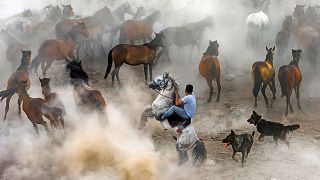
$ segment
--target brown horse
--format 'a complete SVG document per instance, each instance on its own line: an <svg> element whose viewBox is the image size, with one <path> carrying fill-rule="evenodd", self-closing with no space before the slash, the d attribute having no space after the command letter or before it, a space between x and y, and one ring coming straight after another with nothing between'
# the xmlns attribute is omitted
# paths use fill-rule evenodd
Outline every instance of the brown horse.
<svg viewBox="0 0 320 180"><path fill-rule="evenodd" d="M210 102L212 99L213 91L212 80L216 80L217 85L218 93L216 100L216 102L219 102L220 96L221 87L220 82L220 77L221 73L219 60L218 60L217 56L219 55L219 50L218 52L219 45L217 41L218 40L211 42L209 39L209 46L203 56L200 62L198 67L200 75L204 77L205 78L210 90L209 95L207 102Z"/></svg>
<svg viewBox="0 0 320 180"><path fill-rule="evenodd" d="M111 70L113 61L115 65L115 66L112 73L112 87L114 84L114 78L116 75L119 86L121 86L121 83L119 77L119 70L121 66L125 63L134 66L143 64L144 66L145 83L147 83L148 70L148 66L149 64L150 78L150 82L152 79L152 68L156 55L156 51L158 47L163 47L163 35L164 34L160 33L159 34L155 33L156 37L149 43L148 43L141 45L136 45L120 44L111 49L108 55L108 64L105 76L103 77L106 79Z"/></svg>
<svg viewBox="0 0 320 180"><path fill-rule="evenodd" d="M297 50L292 49L292 53L293 59L288 65L281 66L278 73L278 77L280 84L282 93L282 97L286 95L286 107L285 116L289 115L288 114L288 106L290 106L290 111L293 112L293 109L290 101L290 97L292 93L292 89L294 89L296 94L298 109L301 109L300 102L300 86L302 79L302 75L301 73L298 65L299 61L302 51L301 49Z"/></svg>
<svg viewBox="0 0 320 180"><path fill-rule="evenodd" d="M67 61L68 56L69 58L75 59L74 55L74 51L76 44L76 39L79 34L81 34L87 37L88 37L88 31L86 26L84 23L80 23L77 25L73 26L73 27L63 38L59 39L53 39L44 41L41 45L38 51L38 54L33 61L30 68L32 71L37 72L37 69L41 62L41 67L43 75L46 76L46 73L48 69L52 64L55 60L61 60L65 59Z"/></svg>
<svg viewBox="0 0 320 180"><path fill-rule="evenodd" d="M49 107L57 108L61 109L62 113L58 120L61 124L64 129L64 117L66 114L65 106L63 104L58 94L56 93L51 92L50 82L50 78L42 78L44 79L39 78L42 90L42 94L44 95L44 104ZM49 113L49 117L50 116L55 119L57 119L51 114L53 113ZM50 118L45 115L48 119ZM59 124L57 121L56 124Z"/></svg>
<svg viewBox="0 0 320 180"><path fill-rule="evenodd" d="M5 111L4 120L6 120L7 114L9 110L9 107L10 101L12 97L15 93L18 93L18 85L20 81L24 81L28 80L28 84L27 82L26 87L28 90L30 87L30 81L29 77L28 68L30 63L31 55L31 51L22 51L21 65L18 68L10 77L8 80L7 85L7 89L3 91L0 92L1 102L5 97L6 99L6 104ZM21 103L22 101L19 97L18 102L18 115L21 115Z"/></svg>
<svg viewBox="0 0 320 180"><path fill-rule="evenodd" d="M18 85L18 89L19 99L22 99L22 108L26 115L33 125L34 128L37 134L39 135L37 124L39 124L43 125L48 135L51 134L51 133L47 125L46 121L44 121L43 116L46 115L47 117L51 117L47 114L51 114L56 117L60 117L61 115L61 109L57 108L53 108L46 106L44 100L41 98L34 98L30 97L26 90L28 82L28 80L24 80L26 81L20 81ZM49 119L51 123L55 124L56 123L54 119L48 118Z"/></svg>
<svg viewBox="0 0 320 180"><path fill-rule="evenodd" d="M153 25L155 22L160 16L160 11L156 11L147 17L141 20L128 20L122 23L122 24L120 28L120 32L119 43L127 43L128 39L130 43L130 44L134 44L134 41L143 39L144 43L146 43L147 38L149 41L153 40L151 36L153 32Z"/></svg>
<svg viewBox="0 0 320 180"><path fill-rule="evenodd" d="M275 47L271 48L266 47L267 53L265 60L256 62L252 65L252 78L254 83L253 92L255 99L254 107L257 107L257 97L261 87L262 96L263 94L267 108L269 106L269 102L267 97L265 93L266 87L269 85L273 95L273 99L275 100L276 98L275 93L276 95L275 78L275 72L273 66L273 62Z"/></svg>

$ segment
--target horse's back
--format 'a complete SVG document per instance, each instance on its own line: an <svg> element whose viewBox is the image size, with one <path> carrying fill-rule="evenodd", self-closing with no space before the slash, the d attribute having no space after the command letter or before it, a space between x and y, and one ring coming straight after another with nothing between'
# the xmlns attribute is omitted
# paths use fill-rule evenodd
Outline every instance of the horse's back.
<svg viewBox="0 0 320 180"><path fill-rule="evenodd" d="M205 78L216 78L215 76L221 75L220 74L220 65L219 60L215 57L208 55L204 55L201 60L198 67L200 75L204 77ZM214 73L213 75L212 68L216 68L214 69Z"/></svg>
<svg viewBox="0 0 320 180"><path fill-rule="evenodd" d="M156 52L153 50L144 45L134 45L124 44L120 44L118 45L112 49L112 56L115 64L117 65L124 62L130 65L134 65L147 64L154 60L156 55Z"/></svg>
<svg viewBox="0 0 320 180"><path fill-rule="evenodd" d="M75 20L70 19L67 19L63 20L56 24L55 28L56 36L59 38L63 37L68 31L70 31L73 26L77 24L77 21Z"/></svg>
<svg viewBox="0 0 320 180"><path fill-rule="evenodd" d="M68 53L68 49L65 45L65 43L63 40L59 39L52 39L48 40L45 40L41 45L38 51L38 54L44 57L51 58L59 58L58 56L62 55L60 54L67 55Z"/></svg>
<svg viewBox="0 0 320 180"><path fill-rule="evenodd" d="M266 62L261 61L255 62L252 66L252 75L254 76L258 75L254 73L259 72L259 74L263 81L265 82L269 81L274 77L275 73L274 69L271 65Z"/></svg>
<svg viewBox="0 0 320 180"><path fill-rule="evenodd" d="M127 36L129 40L138 40L145 37L150 36L151 36L153 30L152 29L152 25L148 23L141 20L128 20L123 23L122 27Z"/></svg>

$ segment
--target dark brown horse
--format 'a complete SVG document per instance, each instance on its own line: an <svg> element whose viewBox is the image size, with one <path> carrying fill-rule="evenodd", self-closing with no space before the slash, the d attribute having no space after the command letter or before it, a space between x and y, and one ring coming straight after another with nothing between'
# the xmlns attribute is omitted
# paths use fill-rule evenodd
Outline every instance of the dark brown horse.
<svg viewBox="0 0 320 180"><path fill-rule="evenodd" d="M141 20L128 20L122 23L121 27L120 28L120 32L119 43L127 43L128 39L130 43L130 44L134 44L134 43L137 39L138 41L142 39L145 44L147 39L150 41L153 40L151 36L153 32L153 25L155 22L160 16L160 11L156 11L147 17Z"/></svg>
<svg viewBox="0 0 320 180"><path fill-rule="evenodd" d="M290 97L292 93L292 89L294 89L296 94L298 109L301 109L300 102L300 86L302 79L302 75L301 73L298 65L299 61L302 51L301 49L297 50L292 49L292 53L293 59L288 65L281 66L278 73L278 77L280 84L282 93L282 97L286 95L286 107L285 116L289 115L288 114L288 106L290 106L290 111L293 112L293 109L290 101Z"/></svg>
<svg viewBox="0 0 320 180"><path fill-rule="evenodd" d="M286 17L282 25L282 30L278 32L276 37L275 42L277 49L277 54L279 58L279 60L278 62L283 60L284 54L288 48L289 46L290 37L292 22L292 16L290 15L291 16L286 16Z"/></svg>
<svg viewBox="0 0 320 180"><path fill-rule="evenodd" d="M217 57L219 54L219 50L218 52L219 45L217 41L218 40L211 42L209 39L209 46L203 56L200 62L198 67L200 75L204 77L205 78L210 90L209 95L207 102L210 102L212 99L213 91L212 80L216 80L218 92L217 99L216 97L216 102L219 102L220 96L221 87L220 82L220 78L221 74L220 65L219 61Z"/></svg>
<svg viewBox="0 0 320 180"><path fill-rule="evenodd" d="M56 124L61 124L64 129L64 117L66 114L65 106L63 104L58 94L51 91L50 82L50 78L42 78L44 79L39 78L42 90L42 93L44 97L44 104L49 107L62 109L61 110L62 112L61 117L55 117L53 113L49 113L47 114L51 117L47 117L45 113L45 115L48 119L51 118L52 118L55 120L55 124L52 124L57 128Z"/></svg>
<svg viewBox="0 0 320 180"><path fill-rule="evenodd" d="M57 108L53 108L46 106L44 100L41 98L34 98L30 97L26 90L27 88L28 80L24 80L26 81L20 81L18 84L18 91L19 97L22 101L22 108L26 115L33 125L34 128L37 134L39 135L37 124L39 124L43 125L48 135L51 134L51 133L47 125L46 121L44 121L43 116L50 117L52 117L47 115L51 113L53 117L60 117L61 115L61 109ZM49 119L51 123L55 124L56 122L54 119L48 118Z"/></svg>
<svg viewBox="0 0 320 180"><path fill-rule="evenodd" d="M78 111L84 113L90 113L94 111L104 116L106 112L106 102L101 93L101 92L90 87L85 81L87 81L87 77L83 75L87 74L82 68L80 63L73 63L71 60L68 65L70 66L66 67L70 70L70 78L71 78L70 82L74 87L74 96ZM69 64L72 63L72 65Z"/></svg>
<svg viewBox="0 0 320 180"><path fill-rule="evenodd" d="M6 99L6 104L5 111L4 120L6 120L7 114L9 110L9 107L10 101L12 97L15 93L18 93L18 85L20 81L27 81L26 88L29 89L30 87L30 81L29 77L28 68L30 63L31 55L31 51L22 51L21 65L18 68L10 77L8 80L7 85L7 89L3 91L0 92L1 102L5 97ZM22 99L19 98L18 101L18 115L21 115L21 105Z"/></svg>
<svg viewBox="0 0 320 180"><path fill-rule="evenodd" d="M76 44L76 39L79 34L81 34L87 37L88 37L88 31L86 26L84 23L80 23L77 25L73 26L73 27L63 38L59 39L53 39L44 41L41 45L38 51L38 54L33 61L30 68L32 71L37 72L37 69L41 62L41 67L43 75L46 76L46 73L48 69L52 64L55 60L61 60L65 59L67 61L68 56L69 58L75 59L74 55L74 51Z"/></svg>
<svg viewBox="0 0 320 180"><path fill-rule="evenodd" d="M298 5L296 5L294 13L294 15L297 19L298 23L293 29L293 33L297 41L298 45L302 46L304 50L304 55L305 53L308 60L313 69L314 74L316 71L317 63L317 59L319 54L320 42L320 32L316 29L310 26L307 22L307 20L304 11L304 6Z"/></svg>
<svg viewBox="0 0 320 180"><path fill-rule="evenodd" d="M147 83L148 70L148 66L149 66L150 76L150 82L152 79L152 68L156 55L156 51L158 47L163 47L163 35L164 34L160 33L159 34L155 33L156 37L149 43L147 43L142 45L138 45L120 44L111 49L108 55L108 64L105 76L103 77L106 79L111 70L112 66L112 62L113 64L114 62L115 66L112 73L112 87L114 84L114 78L116 75L119 86L121 86L121 83L119 77L119 72L120 68L123 64L124 63L134 66L143 64L144 66L145 83Z"/></svg>
<svg viewBox="0 0 320 180"><path fill-rule="evenodd" d="M254 108L255 107L257 107L257 97L260 90L260 88L263 96L264 96L265 102L267 107L269 106L269 102L267 97L265 93L265 91L268 85L269 85L273 95L273 99L275 100L276 98L275 75L274 67L273 66L273 62L275 47L271 48L266 47L267 53L266 57L264 61L259 61L255 62L252 66L252 77L254 85L253 90L253 94L255 98Z"/></svg>

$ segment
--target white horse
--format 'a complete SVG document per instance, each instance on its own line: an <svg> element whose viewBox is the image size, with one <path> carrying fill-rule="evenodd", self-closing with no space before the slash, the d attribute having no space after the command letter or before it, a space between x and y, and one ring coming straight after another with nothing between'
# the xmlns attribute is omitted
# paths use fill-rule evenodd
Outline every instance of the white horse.
<svg viewBox="0 0 320 180"><path fill-rule="evenodd" d="M264 35L265 31L269 25L269 18L265 12L264 11L260 11L258 12L249 14L246 19L247 35L247 41L248 45L254 46L258 46L262 43L264 39Z"/></svg>
<svg viewBox="0 0 320 180"><path fill-rule="evenodd" d="M174 100L174 91L178 88L178 84L173 78L169 76L169 73L164 73L150 82L149 87L158 92L159 95L157 97L152 103L151 108L148 108L141 114L140 129L146 126L147 118L155 118L161 122L162 126L166 129L174 128L179 127L180 133L178 138L174 137L176 141L176 148L179 160L179 165L180 165L188 161L188 156L187 151L192 148L193 166L201 166L205 161L207 157L205 148L204 144L198 137L194 128L190 124L192 119L184 119L180 117L176 114L171 115L168 119L162 121L159 117L165 113L173 104Z"/></svg>

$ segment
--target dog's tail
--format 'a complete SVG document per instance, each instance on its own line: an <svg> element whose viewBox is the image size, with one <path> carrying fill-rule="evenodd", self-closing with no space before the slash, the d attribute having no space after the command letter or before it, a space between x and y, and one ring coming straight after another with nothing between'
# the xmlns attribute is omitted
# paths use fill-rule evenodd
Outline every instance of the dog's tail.
<svg viewBox="0 0 320 180"><path fill-rule="evenodd" d="M3 100L4 99L10 95L10 94L14 94L15 93L15 89L13 88L5 90L4 90L0 92L0 97L2 102Z"/></svg>
<svg viewBox="0 0 320 180"><path fill-rule="evenodd" d="M104 78L105 79L106 79L111 70L112 66L112 60L113 62L112 55L113 49L111 49L108 54L108 63L106 71Z"/></svg>
<svg viewBox="0 0 320 180"><path fill-rule="evenodd" d="M205 162L207 158L207 151L203 142L201 141L203 140L198 140L197 139L196 144L192 151L193 162L193 166L198 167L202 166Z"/></svg>
<svg viewBox="0 0 320 180"><path fill-rule="evenodd" d="M292 125L284 126L284 131L287 132L296 130L300 128L300 125L299 124L296 124Z"/></svg>

